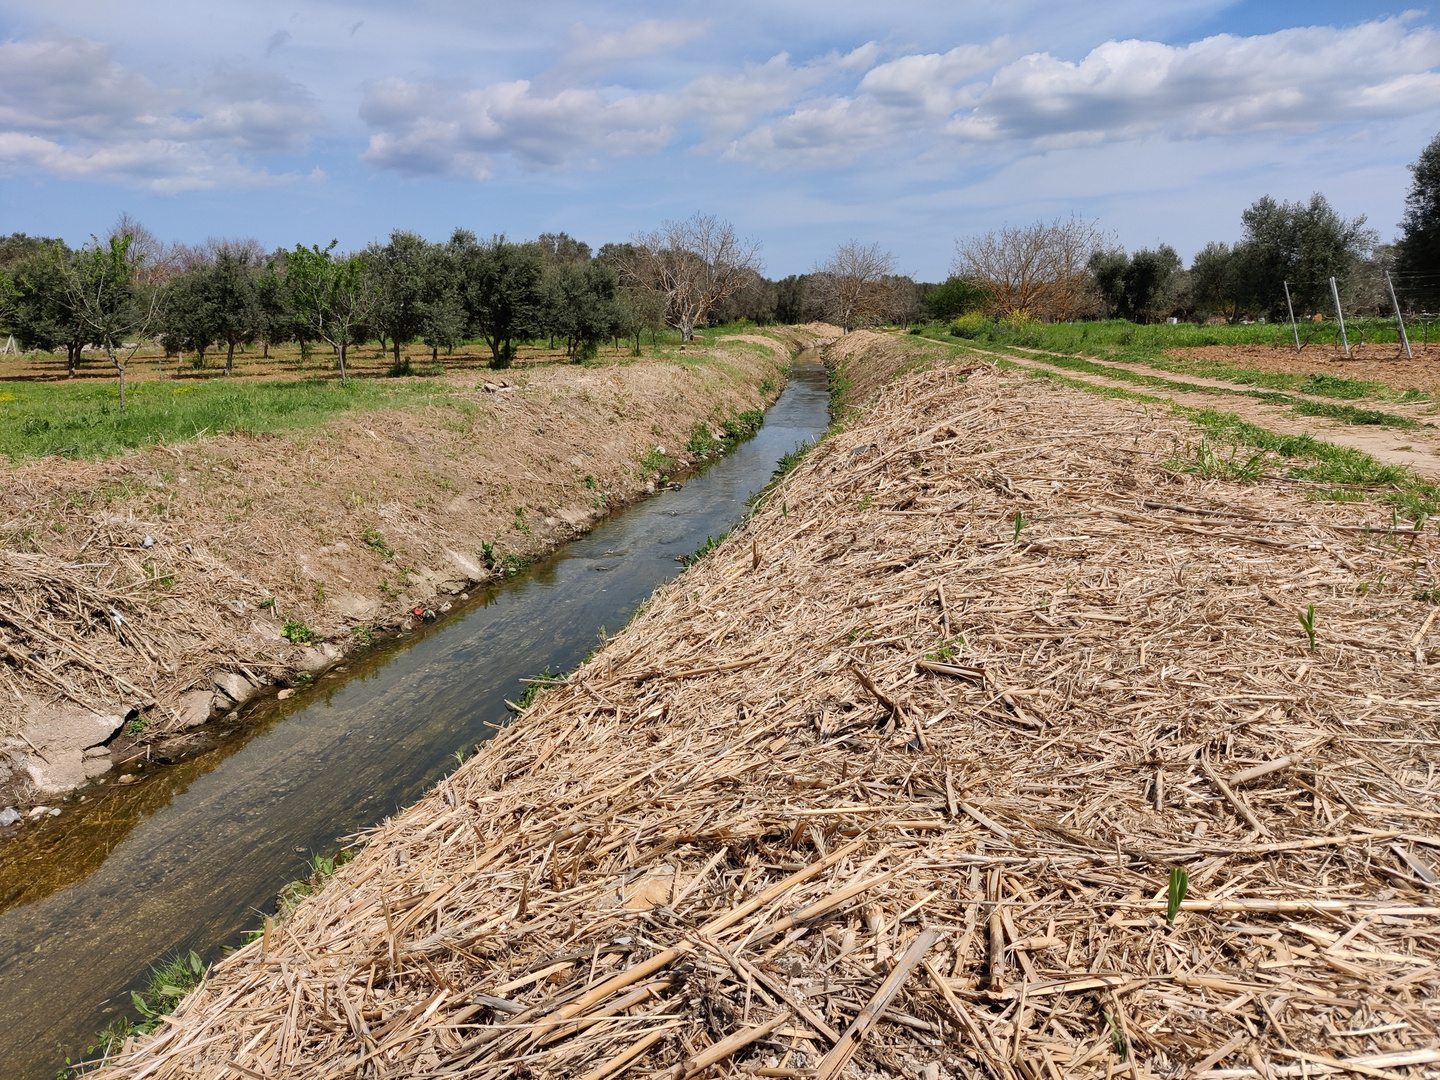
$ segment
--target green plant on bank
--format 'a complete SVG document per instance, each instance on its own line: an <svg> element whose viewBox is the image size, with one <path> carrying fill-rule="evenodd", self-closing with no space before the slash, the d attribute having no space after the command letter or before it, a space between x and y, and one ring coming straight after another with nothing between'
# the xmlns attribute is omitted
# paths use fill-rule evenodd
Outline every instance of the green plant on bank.
<svg viewBox="0 0 1440 1080"><path fill-rule="evenodd" d="M1189 880L1187 871L1182 867L1175 867L1170 870L1168 885L1167 898L1166 921L1168 925L1172 926L1188 891Z"/></svg>
<svg viewBox="0 0 1440 1080"><path fill-rule="evenodd" d="M129 721L126 726L127 733L133 735L137 735L143 732L148 725L148 720L142 716L139 716Z"/></svg>
<svg viewBox="0 0 1440 1080"><path fill-rule="evenodd" d="M938 662L942 662L958 656L966 647L966 640L962 635L948 640L942 640L938 648L933 652L927 653L926 659Z"/></svg>
<svg viewBox="0 0 1440 1080"><path fill-rule="evenodd" d="M1298 615L1298 619L1309 641L1309 648L1312 653L1316 650L1316 617L1315 608L1313 603L1308 606L1306 611Z"/></svg>
<svg viewBox="0 0 1440 1080"><path fill-rule="evenodd" d="M359 644L367 646L373 644L373 637L371 629L367 626L363 625L355 625L351 627L352 638Z"/></svg>
<svg viewBox="0 0 1440 1080"><path fill-rule="evenodd" d="M873 499L872 494L867 493L858 501L858 510L863 511L867 510L871 504Z"/></svg>
<svg viewBox="0 0 1440 1080"><path fill-rule="evenodd" d="M663 473L668 473L674 466L672 459L662 453L660 447L652 447L642 457L640 463L642 471L648 473L654 472Z"/></svg>
<svg viewBox="0 0 1440 1080"><path fill-rule="evenodd" d="M81 1076L101 1066L105 1059L119 1050L128 1038L151 1034L161 1025L163 1018L174 1010L189 992L199 985L205 973L205 966L197 953L191 949L186 955L177 955L152 968L143 989L131 992L130 1003L139 1019L124 1015L113 1018L95 1037L95 1041L86 1048L79 1063L66 1059L66 1068L59 1073L59 1080Z"/></svg>
<svg viewBox="0 0 1440 1080"><path fill-rule="evenodd" d="M1012 542L1013 545L1018 546L1020 535L1022 530L1028 523L1025 518L1022 511L1017 510L1014 519L1014 532Z"/></svg>
<svg viewBox="0 0 1440 1080"><path fill-rule="evenodd" d="M314 632L309 626L302 622L294 619L287 619L281 628L281 636L294 644L310 644L314 639Z"/></svg>
<svg viewBox="0 0 1440 1080"><path fill-rule="evenodd" d="M1268 456L1264 451L1258 451L1241 459L1239 446L1231 444L1228 455L1218 451L1209 439L1203 438L1193 445L1187 442L1182 450L1177 449L1166 464L1170 469L1208 479L1218 479L1232 482L1253 483L1264 474Z"/></svg>
<svg viewBox="0 0 1440 1080"><path fill-rule="evenodd" d="M548 664L543 671L531 677L524 684L524 690L515 702L505 702L512 712L517 714L531 707L544 692L566 681L569 676L566 672L552 673Z"/></svg>
<svg viewBox="0 0 1440 1080"><path fill-rule="evenodd" d="M482 541L482 549L481 556L486 568L503 578L516 575L528 567L530 561L518 554L514 553L497 554L493 543Z"/></svg>
<svg viewBox="0 0 1440 1080"><path fill-rule="evenodd" d="M1128 1040L1114 1019L1108 1011L1104 1011L1103 1014L1109 1030L1112 1047L1122 1063L1129 1060L1129 1045Z"/></svg>
<svg viewBox="0 0 1440 1080"><path fill-rule="evenodd" d="M378 552L385 558L393 558L395 553L393 549L386 542L382 534L372 526L368 526L361 532L361 540L367 546Z"/></svg>
<svg viewBox="0 0 1440 1080"><path fill-rule="evenodd" d="M679 561L687 566L691 566L720 546L733 530L728 530L717 537L708 535L706 539L694 552L679 557Z"/></svg>
<svg viewBox="0 0 1440 1080"><path fill-rule="evenodd" d="M590 490L595 490L598 488L598 484L594 476L588 473L584 478L584 486Z"/></svg>
<svg viewBox="0 0 1440 1080"><path fill-rule="evenodd" d="M531 533L531 529L526 519L526 507L522 505L514 507L514 520L511 527L527 536Z"/></svg>
<svg viewBox="0 0 1440 1080"><path fill-rule="evenodd" d="M337 870L355 858L357 853L354 849L345 848L332 857L321 854L313 854L308 863L308 876L287 883L279 892L276 903L276 917L282 920L288 919L303 898L318 892Z"/></svg>

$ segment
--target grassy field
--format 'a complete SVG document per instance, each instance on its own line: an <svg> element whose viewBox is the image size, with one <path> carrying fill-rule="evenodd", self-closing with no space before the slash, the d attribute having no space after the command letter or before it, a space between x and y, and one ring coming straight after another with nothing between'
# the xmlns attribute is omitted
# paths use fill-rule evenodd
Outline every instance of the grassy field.
<svg viewBox="0 0 1440 1080"><path fill-rule="evenodd" d="M210 380L177 384L156 380L127 386L127 408L120 412L116 387L97 382L66 384L13 382L0 386L0 451L13 461L56 455L99 459L151 444L191 440L202 434L262 433L308 426L353 409L402 407L453 392L445 385L430 379L352 379L347 385L331 379L277 380Z"/></svg>
<svg viewBox="0 0 1440 1080"><path fill-rule="evenodd" d="M351 351L348 383L342 384L334 357L315 349L307 360L294 345L272 349L269 358L255 350L237 355L234 377L223 376L223 354L202 369L141 350L127 371L126 408L121 412L115 372L99 359L89 357L75 379L64 379L64 355L39 353L7 358L0 366L0 453L13 462L55 455L100 459L150 444L181 442L205 435L269 433L315 425L351 410L405 408L426 404L456 391L444 376L489 371L489 349L475 342L432 362L428 348L401 349L410 361L395 369L392 356L372 344ZM607 366L657 358L699 363L707 359L698 346L739 328L714 328L697 337L696 347L682 351L678 334L666 331L653 346L647 333L638 359L629 345L604 347L586 366ZM523 345L512 369L486 378L501 378L538 367L571 363L563 352L542 342Z"/></svg>

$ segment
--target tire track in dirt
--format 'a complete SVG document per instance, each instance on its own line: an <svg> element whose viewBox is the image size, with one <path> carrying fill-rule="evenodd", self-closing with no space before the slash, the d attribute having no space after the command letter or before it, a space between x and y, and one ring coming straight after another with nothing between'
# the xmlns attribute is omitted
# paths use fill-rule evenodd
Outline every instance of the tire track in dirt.
<svg viewBox="0 0 1440 1080"><path fill-rule="evenodd" d="M1049 365L1041 361L964 345L966 351L1005 362L1046 377L1060 377L1096 387L1144 394L1156 399L1191 408L1209 408L1233 414L1279 434L1307 435L1334 444L1359 450L1384 463L1402 466L1429 480L1440 481L1440 429L1397 430L1375 426L1352 425L1322 417L1303 417L1286 405L1270 404L1250 397L1223 393L1204 393L1205 385L1228 386L1218 381L1167 377L1173 382L1197 386L1195 391L1176 391Z"/></svg>
<svg viewBox="0 0 1440 1080"><path fill-rule="evenodd" d="M1126 371L1188 385L1212 388L1248 397L1256 394L1267 393L1283 394L1287 397L1320 405L1350 405L1356 408L1368 408L1374 405L1384 406L1382 411L1422 423L1432 422L1437 416L1434 402L1413 402L1375 401L1371 399L1341 399L1291 390L1281 390L1239 383L1210 377L1176 373L1142 363L1121 363L1081 354L1054 353L1043 350L1012 346L1016 350L1033 356L1042 362L1051 357L1079 360L1115 371ZM1069 373L1071 369L1060 369Z"/></svg>

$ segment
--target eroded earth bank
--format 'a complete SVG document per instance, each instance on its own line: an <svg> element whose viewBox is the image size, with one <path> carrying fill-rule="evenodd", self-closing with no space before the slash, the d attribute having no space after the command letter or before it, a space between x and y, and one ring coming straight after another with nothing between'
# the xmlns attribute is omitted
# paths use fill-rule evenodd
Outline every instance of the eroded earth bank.
<svg viewBox="0 0 1440 1080"><path fill-rule="evenodd" d="M0 494L0 808L0 829L17 818L55 813L56 797L158 744L183 753L189 730L265 694L281 694L377 638L443 612L456 594L525 565L724 445L779 393L792 352L824 335L821 329L729 338L675 357L601 367L561 365L449 378L434 399L421 407L347 414L322 426L281 435L206 437L97 462L52 458L10 469Z"/></svg>

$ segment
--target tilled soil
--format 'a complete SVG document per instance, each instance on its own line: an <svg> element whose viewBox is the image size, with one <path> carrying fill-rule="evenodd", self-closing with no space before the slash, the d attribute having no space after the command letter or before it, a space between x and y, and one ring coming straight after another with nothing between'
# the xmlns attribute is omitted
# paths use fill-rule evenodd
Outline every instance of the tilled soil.
<svg viewBox="0 0 1440 1080"><path fill-rule="evenodd" d="M1399 391L1415 390L1440 397L1440 343L1425 344L1412 341L1413 359L1406 358L1398 345L1390 344L1352 346L1350 358L1346 357L1340 347L1309 345L1299 352L1292 347L1275 347L1264 345L1218 346L1165 350L1173 357L1225 362L1268 371L1381 382Z"/></svg>

